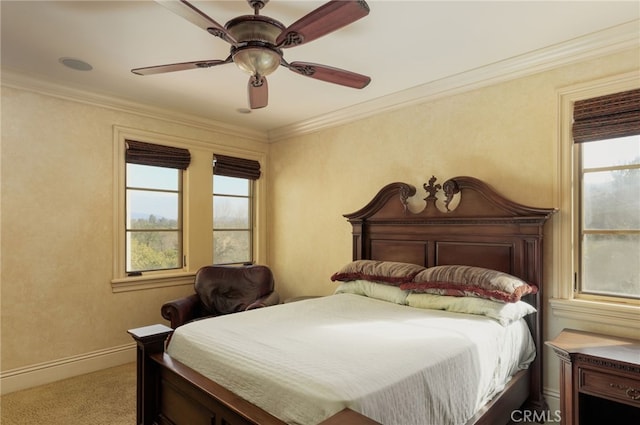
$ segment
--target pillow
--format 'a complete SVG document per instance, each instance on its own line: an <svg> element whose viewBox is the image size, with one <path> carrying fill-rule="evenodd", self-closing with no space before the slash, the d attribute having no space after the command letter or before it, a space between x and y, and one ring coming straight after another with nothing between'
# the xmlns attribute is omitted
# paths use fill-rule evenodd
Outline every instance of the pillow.
<svg viewBox="0 0 640 425"><path fill-rule="evenodd" d="M409 282L420 272L426 269L422 266L413 264L398 262L367 260L356 260L346 265L342 269L331 276L331 281L342 281L365 280L390 284L398 285L402 283Z"/></svg>
<svg viewBox="0 0 640 425"><path fill-rule="evenodd" d="M342 282L335 291L334 294L345 293L355 294L403 305L406 305L406 301L409 291L405 291L396 286L390 286L390 285L363 280L356 280L354 281Z"/></svg>
<svg viewBox="0 0 640 425"><path fill-rule="evenodd" d="M475 297L463 297L445 296L429 294L420 294L412 293L407 296L407 305L418 308L444 310L452 312L465 313L485 316L497 320L501 325L506 326L509 324L537 311L533 306L523 301L519 301L514 303L506 303Z"/></svg>
<svg viewBox="0 0 640 425"><path fill-rule="evenodd" d="M412 282L401 285L401 289L409 290L413 292L455 296L471 296L506 302L515 302L520 300L522 296L531 293L537 293L537 287L529 284L514 276L498 271L477 267L457 265L446 265L429 268L416 275Z"/></svg>

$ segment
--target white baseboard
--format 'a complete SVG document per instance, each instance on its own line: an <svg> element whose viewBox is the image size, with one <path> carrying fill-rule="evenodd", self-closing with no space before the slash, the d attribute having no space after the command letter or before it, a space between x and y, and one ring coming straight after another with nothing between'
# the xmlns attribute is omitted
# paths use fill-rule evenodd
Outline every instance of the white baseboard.
<svg viewBox="0 0 640 425"><path fill-rule="evenodd" d="M131 343L70 357L5 371L0 374L0 394L4 395L12 392L33 387L76 376L136 361L136 343Z"/></svg>

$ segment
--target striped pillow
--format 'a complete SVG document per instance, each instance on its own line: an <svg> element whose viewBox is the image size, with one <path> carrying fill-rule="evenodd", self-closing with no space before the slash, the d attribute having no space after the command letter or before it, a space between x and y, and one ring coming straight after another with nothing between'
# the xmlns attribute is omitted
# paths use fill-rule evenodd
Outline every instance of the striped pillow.
<svg viewBox="0 0 640 425"><path fill-rule="evenodd" d="M348 264L331 276L331 281L344 281L365 280L395 285L399 285L403 283L410 282L420 272L426 269L422 266L408 263L372 260L357 260Z"/></svg>
<svg viewBox="0 0 640 425"><path fill-rule="evenodd" d="M457 265L448 265L429 268L417 274L411 282L401 284L400 289L409 290L415 293L425 293L454 296L469 296L489 299L504 302L518 302L524 295L537 293L538 289L535 285L531 285L516 277L502 272L478 267Z"/></svg>

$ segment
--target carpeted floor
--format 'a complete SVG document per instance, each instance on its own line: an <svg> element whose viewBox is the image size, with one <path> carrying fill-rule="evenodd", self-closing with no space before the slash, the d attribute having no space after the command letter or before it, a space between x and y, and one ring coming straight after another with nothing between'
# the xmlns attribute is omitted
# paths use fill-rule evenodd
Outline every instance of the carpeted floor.
<svg viewBox="0 0 640 425"><path fill-rule="evenodd" d="M41 424L52 425L134 425L136 421L136 375L135 362L120 366L8 394L1 397L0 425L37 425Z"/></svg>

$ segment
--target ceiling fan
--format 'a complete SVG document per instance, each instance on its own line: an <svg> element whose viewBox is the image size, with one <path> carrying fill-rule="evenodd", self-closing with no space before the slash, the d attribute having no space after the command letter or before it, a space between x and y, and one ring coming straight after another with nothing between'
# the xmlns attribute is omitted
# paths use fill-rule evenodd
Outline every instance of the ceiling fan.
<svg viewBox="0 0 640 425"><path fill-rule="evenodd" d="M268 103L268 88L266 76L272 73L280 66L302 75L324 81L358 89L366 87L370 81L369 77L349 71L308 62L287 62L283 57L282 49L296 46L307 43L356 21L369 13L369 8L365 0L332 0L309 13L287 27L278 21L258 13L270 0L246 0L254 11L254 15L243 15L230 20L223 27L186 0L154 0L158 3L213 35L231 44L229 56L223 60L214 59L170 64L132 69L133 74L148 75L200 68L207 68L234 62L240 69L250 74L248 85L249 104L251 109L264 108Z"/></svg>

